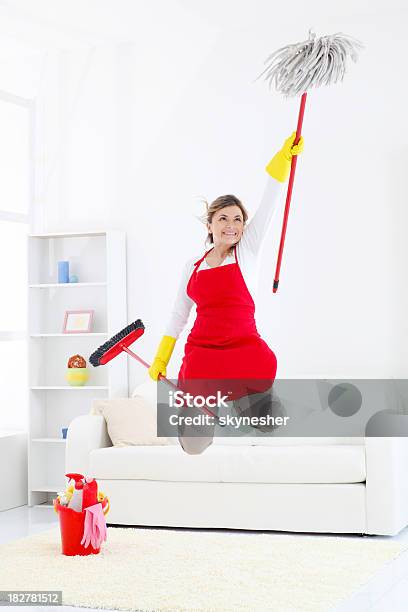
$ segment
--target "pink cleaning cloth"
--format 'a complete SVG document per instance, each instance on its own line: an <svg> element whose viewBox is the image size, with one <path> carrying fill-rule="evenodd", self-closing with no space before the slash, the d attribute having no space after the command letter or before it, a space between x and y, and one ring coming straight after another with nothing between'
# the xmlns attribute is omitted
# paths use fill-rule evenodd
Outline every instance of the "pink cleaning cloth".
<svg viewBox="0 0 408 612"><path fill-rule="evenodd" d="M102 503L97 503L97 504L90 506L85 509L86 514L85 516L83 537L80 544L87 548L90 542L94 549L98 549L103 541L106 541L107 537L106 519L102 509Z"/></svg>

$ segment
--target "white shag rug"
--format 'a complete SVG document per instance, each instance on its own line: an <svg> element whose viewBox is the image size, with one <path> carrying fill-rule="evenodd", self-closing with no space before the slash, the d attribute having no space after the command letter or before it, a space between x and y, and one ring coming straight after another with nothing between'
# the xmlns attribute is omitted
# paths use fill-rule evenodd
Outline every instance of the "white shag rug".
<svg viewBox="0 0 408 612"><path fill-rule="evenodd" d="M156 611L213 612L270 610L282 612L325 612L365 584L379 568L407 549L408 545L376 538L249 532L227 532L140 528L108 528L107 541L103 543L99 555L67 557L61 554L59 525L49 530L0 545L0 590L62 590L62 605L150 612Z"/></svg>

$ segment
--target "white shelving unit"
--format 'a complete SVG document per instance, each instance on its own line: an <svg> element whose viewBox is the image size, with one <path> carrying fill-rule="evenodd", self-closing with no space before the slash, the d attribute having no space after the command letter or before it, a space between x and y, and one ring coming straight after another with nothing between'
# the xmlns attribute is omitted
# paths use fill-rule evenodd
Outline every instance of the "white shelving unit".
<svg viewBox="0 0 408 612"><path fill-rule="evenodd" d="M89 413L92 399L108 397L128 397L128 372L126 355L120 355L106 365L95 368L89 363L89 356L103 343L127 325L126 266L126 233L115 230L74 233L28 234L28 361L29 383L28 395L29 423L28 458L28 505L33 506L50 507L57 493L65 488L65 440L62 436L62 428L68 427L74 417ZM81 310L94 309L93 325L91 333L66 334L62 332L65 310ZM70 386L65 378L69 356L80 354L86 359L90 378L84 386ZM69 273L78 275L79 283L58 283L58 260L69 260Z"/></svg>

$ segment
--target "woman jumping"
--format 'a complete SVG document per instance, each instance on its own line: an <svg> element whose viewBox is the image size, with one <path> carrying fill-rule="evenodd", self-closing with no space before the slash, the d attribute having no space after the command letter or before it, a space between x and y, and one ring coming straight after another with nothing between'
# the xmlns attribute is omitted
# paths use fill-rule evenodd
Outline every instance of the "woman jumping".
<svg viewBox="0 0 408 612"><path fill-rule="evenodd" d="M177 387L195 395L199 392L206 396L217 389L229 390L229 399L234 400L244 396L251 388L253 393L262 391L272 386L276 375L277 361L274 353L258 333L255 320L255 305L252 296L256 290L260 265L260 252L278 201L290 171L292 157L302 152L304 145L303 136L295 146L295 131L267 165L265 169L269 176L262 200L251 221L247 224L248 214L242 202L233 195L222 195L207 206L206 223L208 234L205 244L214 245L201 256L190 259L186 263L172 312L149 372L152 379L157 381L160 374L166 377L166 370L176 342L187 322L192 306L196 303L196 319L185 344L184 355L178 376ZM189 445L184 436L179 437L183 449L193 454L201 452L212 442L212 437L192 438Z"/></svg>

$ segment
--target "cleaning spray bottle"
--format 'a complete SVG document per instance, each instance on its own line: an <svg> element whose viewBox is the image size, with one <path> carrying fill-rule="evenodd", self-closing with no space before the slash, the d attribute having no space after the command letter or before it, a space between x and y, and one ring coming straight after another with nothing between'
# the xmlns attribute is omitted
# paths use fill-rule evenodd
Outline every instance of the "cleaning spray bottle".
<svg viewBox="0 0 408 612"><path fill-rule="evenodd" d="M93 478L89 477L85 477L85 483L83 487L82 508L84 511L88 507L92 506L98 503L98 488L97 481Z"/></svg>
<svg viewBox="0 0 408 612"><path fill-rule="evenodd" d="M83 479L83 475L75 473L69 473L65 476L75 481L75 486L73 494L68 504L68 508L70 508L81 513L82 509L82 497L84 484Z"/></svg>

